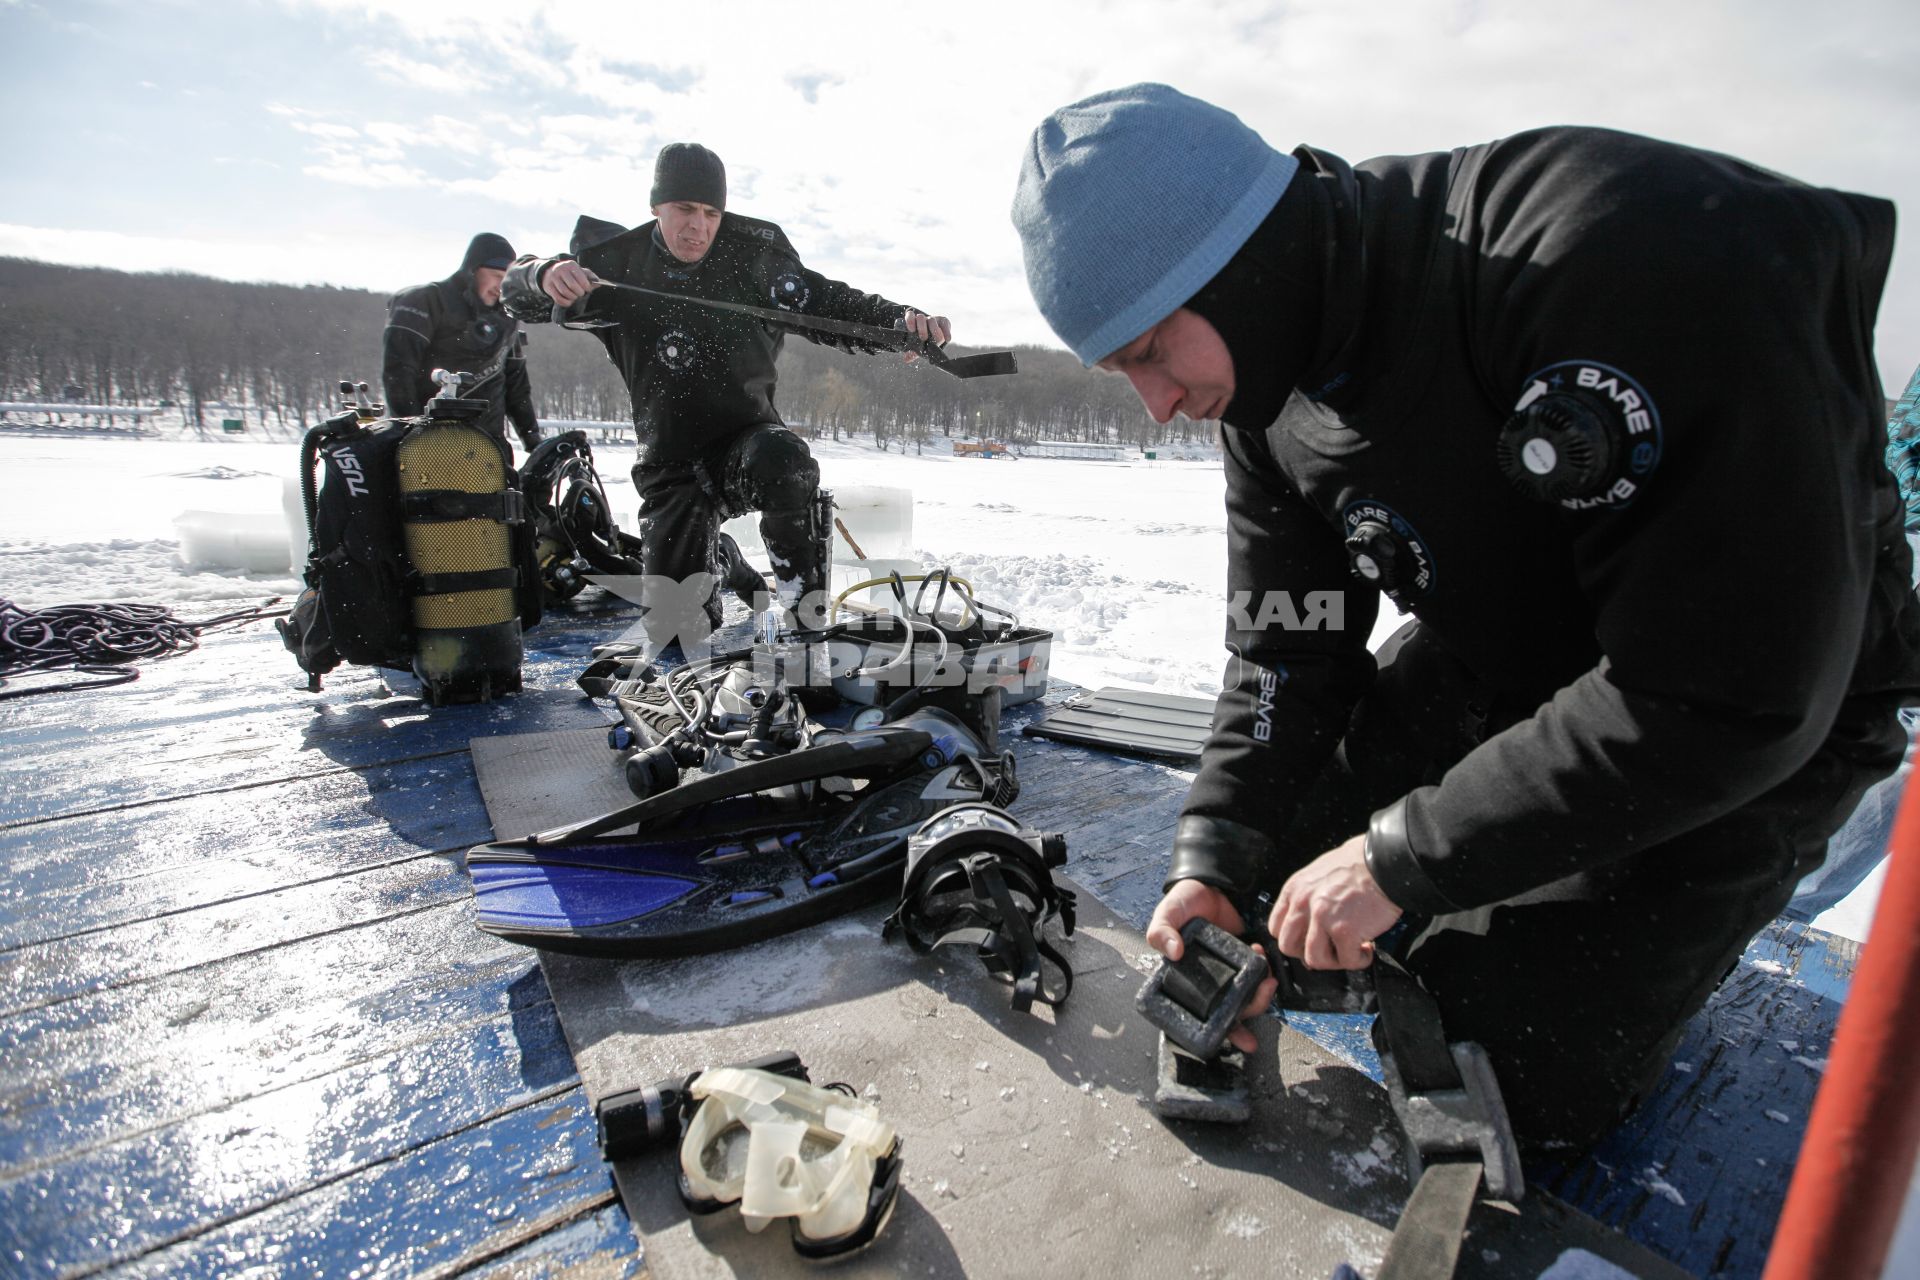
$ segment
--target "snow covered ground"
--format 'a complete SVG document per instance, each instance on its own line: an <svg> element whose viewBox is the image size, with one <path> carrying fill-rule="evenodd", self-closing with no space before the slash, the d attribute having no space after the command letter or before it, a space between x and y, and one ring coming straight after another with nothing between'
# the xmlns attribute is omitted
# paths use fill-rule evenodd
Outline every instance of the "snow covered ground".
<svg viewBox="0 0 1920 1280"><path fill-rule="evenodd" d="M912 550L924 566L947 566L973 583L979 597L1055 634L1051 671L1085 687L1119 685L1201 695L1217 693L1223 662L1225 553L1222 473L1217 463L983 459L881 451L855 442L815 442L825 487L888 486L914 492ZM114 440L0 435L0 595L28 608L83 601L139 600L178 606L185 617L206 616L197 605L294 595L300 583L290 571L250 573L184 563L176 518L188 510L265 518L282 514L286 480L297 472L297 445L230 438L198 439L175 430L159 440ZM1884 867L1815 925L1864 940ZM625 478L632 452L601 446L594 459L616 505L634 506ZM1398 624L1396 611L1383 603L1375 645Z"/></svg>

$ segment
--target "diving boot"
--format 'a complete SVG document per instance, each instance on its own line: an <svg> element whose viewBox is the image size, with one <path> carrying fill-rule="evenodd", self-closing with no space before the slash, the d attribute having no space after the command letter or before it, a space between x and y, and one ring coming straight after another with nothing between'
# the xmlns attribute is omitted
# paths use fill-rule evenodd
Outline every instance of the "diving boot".
<svg viewBox="0 0 1920 1280"><path fill-rule="evenodd" d="M764 610L765 604L762 598L768 594L768 585L764 576L748 562L731 535L721 531L718 535L716 549L717 575L725 588L757 612Z"/></svg>

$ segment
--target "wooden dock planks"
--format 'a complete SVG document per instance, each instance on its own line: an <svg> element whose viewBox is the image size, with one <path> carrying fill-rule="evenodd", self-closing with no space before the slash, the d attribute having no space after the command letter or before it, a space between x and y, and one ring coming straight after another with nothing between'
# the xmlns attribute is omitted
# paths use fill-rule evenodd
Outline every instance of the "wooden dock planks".
<svg viewBox="0 0 1920 1280"><path fill-rule="evenodd" d="M368 671L343 668L312 696L265 625L209 638L201 652L144 666L141 680L114 690L0 703L0 1276L225 1275L252 1265L264 1275L343 1276L387 1266L422 1275L626 1277L645 1269L595 1151L579 1085L534 956L475 931L458 855L489 834L466 748L470 737L604 723L570 686L592 643L614 637L629 618L562 615L529 636L528 693L488 706L427 711ZM1553 1191L1702 1275L1757 1275L1851 966L1851 948L1823 935L1776 926L1691 1028L1658 1095L1591 1160L1558 1174ZM1004 733L1021 758L1024 817L1040 828L1076 830L1071 873L1135 926L1151 911L1187 773L1173 767L1020 738L1011 714ZM1373 1069L1363 1027L1335 1018L1308 1033L1364 1069Z"/></svg>
<svg viewBox="0 0 1920 1280"><path fill-rule="evenodd" d="M602 720L567 684L579 660L531 657L528 680L552 691L429 715L368 672L342 668L319 696L304 693L276 636L262 626L209 639L201 652L144 667L140 681L113 691L12 701L0 710L0 1104L0 1275L223 1276L250 1265L267 1274L345 1276L383 1262L400 1274L638 1275L644 1269L597 1153L575 1073L534 956L473 930L460 854L489 834L465 746L471 737L547 721L577 726ZM562 623L548 633L577 653L585 636Z"/></svg>

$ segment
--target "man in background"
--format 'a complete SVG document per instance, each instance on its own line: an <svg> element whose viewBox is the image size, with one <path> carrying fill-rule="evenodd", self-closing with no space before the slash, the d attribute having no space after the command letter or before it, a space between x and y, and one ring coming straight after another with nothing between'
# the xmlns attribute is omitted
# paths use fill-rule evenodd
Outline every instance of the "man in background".
<svg viewBox="0 0 1920 1280"><path fill-rule="evenodd" d="M481 426L503 436L509 418L524 449L530 452L541 436L533 405L520 327L501 307L502 283L515 255L508 240L494 233L481 233L472 238L458 272L440 281L404 289L389 299L381 382L388 414L397 417L418 415L438 389L431 376L436 368L475 375L463 396L490 402Z"/></svg>

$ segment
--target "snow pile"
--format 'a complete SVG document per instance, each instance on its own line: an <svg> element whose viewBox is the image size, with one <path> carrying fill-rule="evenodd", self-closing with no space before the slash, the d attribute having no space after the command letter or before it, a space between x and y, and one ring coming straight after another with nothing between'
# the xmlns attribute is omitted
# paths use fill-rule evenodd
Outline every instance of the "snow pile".
<svg viewBox="0 0 1920 1280"><path fill-rule="evenodd" d="M170 540L121 538L102 542L47 544L0 538L0 594L29 609L81 602L138 601L163 604L189 604L193 602L253 602L274 596L293 597L301 585L289 572L248 573L235 569L189 567L181 561L179 543ZM182 610L183 617L197 616L197 611Z"/></svg>

